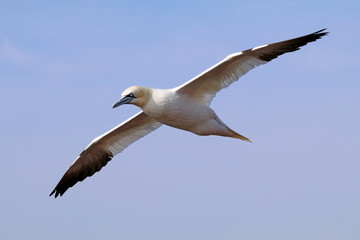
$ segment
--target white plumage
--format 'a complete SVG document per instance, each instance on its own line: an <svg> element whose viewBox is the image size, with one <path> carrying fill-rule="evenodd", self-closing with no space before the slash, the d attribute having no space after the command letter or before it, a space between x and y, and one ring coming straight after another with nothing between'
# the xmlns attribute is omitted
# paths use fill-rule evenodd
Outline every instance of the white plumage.
<svg viewBox="0 0 360 240"><path fill-rule="evenodd" d="M324 29L314 33L285 41L259 46L242 52L234 53L189 81L178 87L171 89L154 89L146 87L133 86L125 90L122 94L122 98L114 104L114 108L124 104L133 104L140 107L142 111L106 133L94 139L73 163L51 193L50 196L55 193L55 197L60 196L70 187L99 171L114 156L122 151L131 144L164 124L200 135L216 135L241 139L246 141L250 140L231 129L223 122L209 106L218 91L228 86L252 69L259 65L264 64L285 53L295 51L308 43L316 40L327 34Z"/></svg>

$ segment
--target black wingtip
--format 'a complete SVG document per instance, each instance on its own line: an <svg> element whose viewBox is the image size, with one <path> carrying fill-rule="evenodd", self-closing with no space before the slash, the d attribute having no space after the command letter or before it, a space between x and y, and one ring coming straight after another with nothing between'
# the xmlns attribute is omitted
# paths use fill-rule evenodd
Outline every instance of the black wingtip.
<svg viewBox="0 0 360 240"><path fill-rule="evenodd" d="M62 193L55 188L50 194L49 197L50 197L55 193L54 199L55 197L56 199L59 195L59 193L61 197L63 194L64 193Z"/></svg>
<svg viewBox="0 0 360 240"><path fill-rule="evenodd" d="M327 28L323 28L325 29L322 29L313 33L313 35L316 35L320 37L321 39L321 37L329 34L329 32L323 32L327 30Z"/></svg>
<svg viewBox="0 0 360 240"><path fill-rule="evenodd" d="M320 30L314 33L319 33L324 31L328 29L326 28L324 28Z"/></svg>
<svg viewBox="0 0 360 240"><path fill-rule="evenodd" d="M50 198L56 191L56 189L54 189L49 195ZM58 194L55 194L55 199L57 195Z"/></svg>

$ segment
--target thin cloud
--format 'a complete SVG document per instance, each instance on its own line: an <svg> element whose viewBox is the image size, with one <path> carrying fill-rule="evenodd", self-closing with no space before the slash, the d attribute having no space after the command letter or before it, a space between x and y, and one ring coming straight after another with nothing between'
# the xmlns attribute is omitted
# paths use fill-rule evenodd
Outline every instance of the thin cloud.
<svg viewBox="0 0 360 240"><path fill-rule="evenodd" d="M3 39L0 45L0 60L8 62L10 62L23 65L29 62L29 57L25 52L11 44L9 40L7 39Z"/></svg>

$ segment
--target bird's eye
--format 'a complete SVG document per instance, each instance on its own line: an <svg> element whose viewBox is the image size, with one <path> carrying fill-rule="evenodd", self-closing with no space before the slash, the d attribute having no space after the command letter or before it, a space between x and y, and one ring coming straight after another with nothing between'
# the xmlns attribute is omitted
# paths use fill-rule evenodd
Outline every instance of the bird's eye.
<svg viewBox="0 0 360 240"><path fill-rule="evenodd" d="M125 97L134 97L134 94L132 92Z"/></svg>

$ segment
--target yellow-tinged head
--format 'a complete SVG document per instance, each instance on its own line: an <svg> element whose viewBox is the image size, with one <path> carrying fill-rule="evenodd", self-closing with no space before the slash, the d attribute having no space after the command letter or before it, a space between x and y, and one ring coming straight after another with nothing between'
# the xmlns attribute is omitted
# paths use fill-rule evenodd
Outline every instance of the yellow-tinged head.
<svg viewBox="0 0 360 240"><path fill-rule="evenodd" d="M126 104L133 104L140 107L144 106L147 102L151 91L152 90L146 87L137 86L133 86L128 88L122 93L122 98L121 98L113 105L113 109L121 105Z"/></svg>

